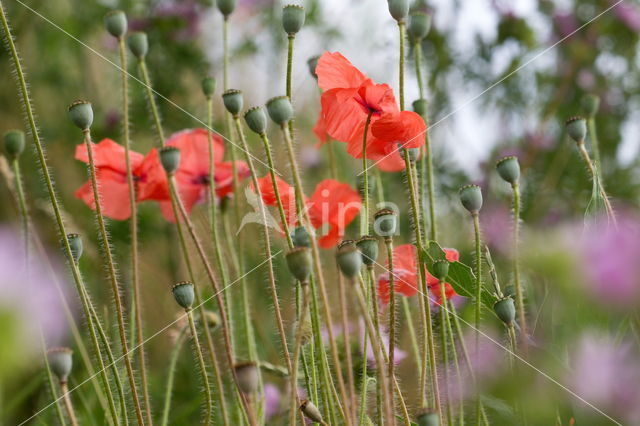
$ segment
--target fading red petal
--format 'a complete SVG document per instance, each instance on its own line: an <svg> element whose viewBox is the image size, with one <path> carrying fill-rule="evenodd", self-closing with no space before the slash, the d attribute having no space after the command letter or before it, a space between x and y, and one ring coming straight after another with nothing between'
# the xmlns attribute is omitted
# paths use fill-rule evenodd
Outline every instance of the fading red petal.
<svg viewBox="0 0 640 426"><path fill-rule="evenodd" d="M325 91L337 88L354 88L359 86L368 78L364 74L351 64L351 62L338 52L325 52L319 59L315 70L318 77L318 85Z"/></svg>
<svg viewBox="0 0 640 426"><path fill-rule="evenodd" d="M275 178L278 190L288 224L292 225L296 223L295 193L294 188L278 176ZM260 188L260 193L265 204L271 206L277 206L277 199L275 194L273 182L270 175L267 175L258 179L258 184Z"/></svg>
<svg viewBox="0 0 640 426"><path fill-rule="evenodd" d="M396 269L394 266L394 287L396 292L407 297L411 297L418 293L418 282L416 273L402 269ZM381 275L378 279L378 294L382 303L387 304L389 301L390 295L390 291L389 273Z"/></svg>
<svg viewBox="0 0 640 426"><path fill-rule="evenodd" d="M429 287L430 291L432 292L435 299L435 303L438 305L442 305L442 301L441 290L439 283L438 285L433 285ZM447 300L451 299L456 294L453 288L449 283L445 283L445 296Z"/></svg>
<svg viewBox="0 0 640 426"><path fill-rule="evenodd" d="M154 147L144 159L134 173L137 178L137 201L154 200L169 200L169 192L166 174L160 162L158 152Z"/></svg>
<svg viewBox="0 0 640 426"><path fill-rule="evenodd" d="M189 176L193 176L208 175L209 169L209 144L208 133L207 129L197 128L184 130L173 134L167 140L166 145L179 148L181 153L179 170L176 173L176 180L185 179ZM222 161L224 156L224 144L222 138L217 134L212 134L214 153L214 163L218 163Z"/></svg>
<svg viewBox="0 0 640 426"><path fill-rule="evenodd" d="M321 99L322 111L326 132L333 138L339 141L346 142L352 139L360 127L363 127L366 120L367 114L360 103L356 99L357 89L332 89L322 94Z"/></svg>
<svg viewBox="0 0 640 426"><path fill-rule="evenodd" d="M332 227L337 227L339 231L343 231L359 213L362 205L361 199L357 191L347 184L331 179L327 179L322 181L317 185L314 193L308 203L310 220L314 227L318 228L325 224L329 224Z"/></svg>
<svg viewBox="0 0 640 426"><path fill-rule="evenodd" d="M96 176L103 215L114 220L125 220L129 218L131 214L131 206L129 198L128 186L125 174L106 168L97 169ZM90 182L88 182L76 191L75 196L83 201L86 205L95 210L95 201L92 187Z"/></svg>
<svg viewBox="0 0 640 426"><path fill-rule="evenodd" d="M94 161L96 168L103 168L107 167L122 173L126 173L125 150L123 146L110 139L106 138L97 143L92 144ZM88 154L86 144L80 144L76 146L75 159L88 163ZM144 156L137 152L130 150L130 158L132 170L135 170L143 160Z"/></svg>
<svg viewBox="0 0 640 426"><path fill-rule="evenodd" d="M423 119L419 115L414 112L408 111L403 111L395 114L385 114L378 120L372 124L372 134L379 140L386 144L391 144L395 146L400 143L406 148L417 148L423 145L425 141L424 135L426 131L426 126Z"/></svg>
<svg viewBox="0 0 640 426"><path fill-rule="evenodd" d="M329 136L326 129L326 124L321 110L318 117L316 124L313 129L313 131L316 136L318 140L316 147L319 147L328 141Z"/></svg>

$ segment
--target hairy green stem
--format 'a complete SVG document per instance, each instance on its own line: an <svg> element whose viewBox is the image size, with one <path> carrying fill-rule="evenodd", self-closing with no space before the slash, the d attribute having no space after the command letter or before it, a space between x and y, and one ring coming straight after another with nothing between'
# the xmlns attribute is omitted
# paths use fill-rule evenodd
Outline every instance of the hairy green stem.
<svg viewBox="0 0 640 426"><path fill-rule="evenodd" d="M174 383L175 372L178 358L184 342L185 331L184 329L180 331L170 355L169 364L167 368L168 372L167 380L165 386L165 393L163 409L161 421L161 426L167 426L170 412Z"/></svg>
<svg viewBox="0 0 640 426"><path fill-rule="evenodd" d="M203 355L202 349L199 342L198 334L193 317L192 311L190 308L185 310L187 315L193 344L195 349L203 383L205 394L206 412L204 424L209 425L211 421L213 405L210 386ZM202 321L206 321L206 319L202 317Z"/></svg>
<svg viewBox="0 0 640 426"><path fill-rule="evenodd" d="M162 146L164 144L165 138L164 131L162 127L160 114L157 105L154 92L152 88L150 79L145 59L140 59L139 65L143 79L143 81L146 91L148 100L157 134L159 138Z"/></svg>
<svg viewBox="0 0 640 426"><path fill-rule="evenodd" d="M598 173L585 147L584 141L577 142L577 145L580 153L588 169L593 182L597 185L597 188L603 200L608 218L615 224L617 223L616 215L610 203L608 196L600 179Z"/></svg>
<svg viewBox="0 0 640 426"><path fill-rule="evenodd" d="M420 41L416 41L413 45L414 53L414 59L415 71L418 83L419 93L419 98L424 98L425 94L423 78L422 71L422 47Z"/></svg>
<svg viewBox="0 0 640 426"><path fill-rule="evenodd" d="M402 112L405 108L404 88L405 84L405 30L406 26L405 22L401 20L402 21L398 21L399 35L399 99L400 109Z"/></svg>
<svg viewBox="0 0 640 426"><path fill-rule="evenodd" d="M528 333L528 327L527 327L523 293L520 276L519 259L519 240L520 218L521 201L520 200L520 190L518 182L516 182L512 184L513 198L513 210L514 220L513 243L513 265L515 286L516 298L516 304L519 324L522 337L522 341L526 344Z"/></svg>
<svg viewBox="0 0 640 426"><path fill-rule="evenodd" d="M445 316L447 331L451 348L451 353L456 374L458 389L457 388L458 396L459 414L457 419L460 425L463 426L465 422L464 417L464 404L461 399L463 388L464 390L463 378L461 372L455 337L451 323L451 312L448 306L449 305L445 295L443 300L444 306L441 305L441 310L446 309L446 316ZM463 337L459 336L460 340ZM446 293L440 293L443 295Z"/></svg>
<svg viewBox="0 0 640 426"><path fill-rule="evenodd" d="M18 201L19 213L21 220L24 243L24 259L25 267L27 267L29 262L29 242L30 238L29 231L29 221L27 205L23 187L21 171L18 158L14 158L11 163L12 170L14 174L14 182Z"/></svg>
<svg viewBox="0 0 640 426"><path fill-rule="evenodd" d="M290 387L291 394L290 398L291 404L289 414L289 425L296 425L296 417L299 405L298 392L298 382L297 378L298 362L302 346L302 342L307 314L309 309L309 287L308 283L301 283L303 291L302 292L302 305L296 329L292 366L290 369Z"/></svg>
<svg viewBox="0 0 640 426"><path fill-rule="evenodd" d="M388 322L389 336L388 359L388 375L390 384L389 393L392 406L395 407L393 387L393 382L395 379L395 352L396 330L396 303L393 247L393 241L392 237L386 237L385 242L386 252L387 250L389 285L389 313Z"/></svg>
<svg viewBox="0 0 640 426"><path fill-rule="evenodd" d="M342 275L336 265L338 280L338 292L340 308L340 315L343 339L347 373L347 380L350 398L349 403L351 407L351 415L355 416L357 402L354 377L353 374L353 365L350 341L350 337L348 319L349 321L347 302L347 296L345 283ZM366 377L366 356L363 361L363 367L364 371L363 376Z"/></svg>
<svg viewBox="0 0 640 426"><path fill-rule="evenodd" d="M367 265L367 273L370 287L371 297L371 301L373 309L373 321L377 337L377 339L381 341L380 330L380 310L378 298L378 294L375 276L374 265ZM376 380L376 392L377 408L378 424L382 424L382 392L380 380ZM365 356L365 358L365 364L367 361ZM366 350L366 345L363 346Z"/></svg>
<svg viewBox="0 0 640 426"><path fill-rule="evenodd" d="M76 416L72 401L70 397L70 394L67 381L62 381L61 379L60 384L60 390L62 395L63 401L71 426L78 426L78 422Z"/></svg>
<svg viewBox="0 0 640 426"><path fill-rule="evenodd" d="M369 192L367 158L366 154L367 150L367 135L373 111L370 111L367 116L363 133L362 150L363 188L362 192L363 198L363 207L361 215L361 224L360 228L361 236L369 235Z"/></svg>
<svg viewBox="0 0 640 426"><path fill-rule="evenodd" d="M440 307L440 329L443 373L443 377L446 395L447 395L446 412L447 424L451 426L453 423L452 405L451 390L451 385L449 371L449 358L448 347L447 324L447 310L444 304L446 301L446 296L445 281L440 280L439 285L442 305Z"/></svg>
<svg viewBox="0 0 640 426"><path fill-rule="evenodd" d="M472 215L474 230L475 252L475 259L476 267L474 272L476 276L475 289L474 314L475 336L475 355L479 354L479 344L481 320L481 311L482 273L481 242L481 238L479 216L479 212L474 212ZM481 412L481 403L480 394L476 392L476 424L480 424Z"/></svg>

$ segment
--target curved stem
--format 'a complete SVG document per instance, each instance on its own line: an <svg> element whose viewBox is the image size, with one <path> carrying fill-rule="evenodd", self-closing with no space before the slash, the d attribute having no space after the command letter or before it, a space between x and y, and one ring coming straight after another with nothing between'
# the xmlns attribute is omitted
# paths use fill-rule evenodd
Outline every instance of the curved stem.
<svg viewBox="0 0 640 426"><path fill-rule="evenodd" d="M175 371L178 358L183 345L185 335L184 330L180 331L180 332L170 356L168 368L168 372L167 381L165 385L165 392L164 403L161 422L161 426L167 426L169 417L169 412L171 408L171 402L174 384Z"/></svg>
<svg viewBox="0 0 640 426"><path fill-rule="evenodd" d="M200 345L197 331L193 317L192 309L187 309L186 312L187 315L193 342L197 355L197 359L201 372L201 376L205 392L206 410L206 415L204 423L205 425L209 425L211 421L213 404L212 399L208 376L201 347ZM202 321L206 321L206 319L202 317Z"/></svg>
<svg viewBox="0 0 640 426"><path fill-rule="evenodd" d="M367 135L373 111L370 111L365 122L364 133L363 131L362 154L363 182L363 209L361 215L361 225L360 230L362 236L368 235L369 229L369 192L368 175L367 158L366 154L367 150Z"/></svg>
<svg viewBox="0 0 640 426"><path fill-rule="evenodd" d="M60 389L62 394L63 400L68 417L70 422L72 426L78 426L78 423L73 406L70 396L68 385L66 381L60 381Z"/></svg>
<svg viewBox="0 0 640 426"><path fill-rule="evenodd" d="M602 183L597 174L598 173L586 149L583 141L577 143L578 148L581 155L588 169L592 179L595 183L600 194L603 199L608 218L611 219L614 224L617 224L616 216L612 206L611 205L607 194Z"/></svg>

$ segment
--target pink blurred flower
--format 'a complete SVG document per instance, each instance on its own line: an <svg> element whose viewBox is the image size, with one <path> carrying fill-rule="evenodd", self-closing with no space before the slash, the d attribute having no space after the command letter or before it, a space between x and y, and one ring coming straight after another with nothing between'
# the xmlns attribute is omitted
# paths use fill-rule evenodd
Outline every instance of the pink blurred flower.
<svg viewBox="0 0 640 426"><path fill-rule="evenodd" d="M482 234L486 243L492 250L496 250L501 253L508 253L511 247L512 241L512 236L513 222L510 210L507 206L503 205L491 204L486 207L480 217Z"/></svg>
<svg viewBox="0 0 640 426"><path fill-rule="evenodd" d="M267 383L264 385L265 411L265 420L269 421L268 420L282 411L281 403L282 401L282 395L278 387L271 383Z"/></svg>
<svg viewBox="0 0 640 426"><path fill-rule="evenodd" d="M640 9L637 5L626 2L618 2L618 3L613 10L616 17L629 28L629 30L636 32L640 31ZM614 4L614 0L610 0L610 3Z"/></svg>

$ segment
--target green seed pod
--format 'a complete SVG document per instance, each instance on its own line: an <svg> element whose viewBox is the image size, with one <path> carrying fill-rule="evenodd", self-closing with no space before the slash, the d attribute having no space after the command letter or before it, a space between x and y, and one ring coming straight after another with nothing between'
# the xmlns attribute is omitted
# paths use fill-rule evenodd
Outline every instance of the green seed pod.
<svg viewBox="0 0 640 426"><path fill-rule="evenodd" d="M306 399L301 402L300 411L309 419L313 422L321 424L324 424L324 421L318 408L309 400Z"/></svg>
<svg viewBox="0 0 640 426"><path fill-rule="evenodd" d="M409 8L409 0L388 0L388 5L389 11L391 15L396 21L400 22L404 22L408 14Z"/></svg>
<svg viewBox="0 0 640 426"><path fill-rule="evenodd" d="M419 42L426 37L430 29L431 25L431 16L426 13L419 11L415 11L410 14L409 24L407 29L410 36L415 42ZM416 48L420 48L418 45Z"/></svg>
<svg viewBox="0 0 640 426"><path fill-rule="evenodd" d="M303 7L298 5L289 4L283 7L282 20L284 31L289 35L295 35L301 29L304 24L305 20L305 11Z"/></svg>
<svg viewBox="0 0 640 426"><path fill-rule="evenodd" d="M316 69L320 57L318 56L313 56L307 60L307 64L309 69L309 71L313 78L318 79L317 72L316 74Z"/></svg>
<svg viewBox="0 0 640 426"><path fill-rule="evenodd" d="M188 281L183 281L176 284L172 287L172 292L175 299L179 306L180 306L186 310L191 309L194 302L195 297L194 284Z"/></svg>
<svg viewBox="0 0 640 426"><path fill-rule="evenodd" d="M216 80L212 77L209 76L202 79L201 84L202 91L206 98L208 99L212 97L215 91L216 85Z"/></svg>
<svg viewBox="0 0 640 426"><path fill-rule="evenodd" d="M356 243L357 248L360 250L362 257L362 261L365 265L369 266L373 266L375 263L379 253L379 246L377 238L370 236L362 236Z"/></svg>
<svg viewBox="0 0 640 426"><path fill-rule="evenodd" d="M448 274L449 270L449 266L450 264L448 260L444 259L438 259L433 262L431 274L436 278L441 281L445 280Z"/></svg>
<svg viewBox="0 0 640 426"><path fill-rule="evenodd" d="M497 315L506 325L510 325L514 322L516 314L516 310L514 300L510 297L505 297L494 304L494 310Z"/></svg>
<svg viewBox="0 0 640 426"><path fill-rule="evenodd" d="M433 412L426 412L417 416L417 425L420 426L439 426L440 424L439 417L437 413Z"/></svg>
<svg viewBox="0 0 640 426"><path fill-rule="evenodd" d="M574 141L579 143L584 142L587 134L587 129L586 120L582 117L577 116L571 118L567 120L565 124L566 130L568 134Z"/></svg>
<svg viewBox="0 0 640 426"><path fill-rule="evenodd" d="M267 111L271 119L277 124L282 126L290 121L293 117L293 108L289 99L287 96L278 96L280 97L275 97L267 101L266 105Z"/></svg>
<svg viewBox="0 0 640 426"><path fill-rule="evenodd" d="M362 266L362 257L353 240L346 240L340 244L336 253L336 257L338 265L342 273L348 278L352 279L356 277L360 271Z"/></svg>
<svg viewBox="0 0 640 426"><path fill-rule="evenodd" d="M68 111L69 116L72 122L78 127L82 130L87 130L91 127L93 120L93 112L91 103L83 100L76 100L69 106Z"/></svg>
<svg viewBox="0 0 640 426"><path fill-rule="evenodd" d="M126 34L128 25L126 15L123 11L119 10L114 10L107 13L104 18L104 22L107 30L113 37L120 38Z"/></svg>
<svg viewBox="0 0 640 426"><path fill-rule="evenodd" d="M173 174L178 168L180 163L181 155L179 148L171 146L166 146L159 149L159 154L161 163L163 167L167 174Z"/></svg>
<svg viewBox="0 0 640 426"><path fill-rule="evenodd" d="M396 213L392 210L388 209L382 209L374 214L374 230L376 234L382 237L389 238L393 236L396 232L397 228L397 217Z"/></svg>
<svg viewBox="0 0 640 426"><path fill-rule="evenodd" d="M25 136L23 131L17 130L12 130L5 133L4 138L4 149L7 155L10 159L14 159L20 156L24 150L25 146Z"/></svg>
<svg viewBox="0 0 640 426"><path fill-rule="evenodd" d="M71 250L72 257L75 263L77 264L83 253L83 241L80 235L76 233L71 233L67 235L68 242Z"/></svg>
<svg viewBox="0 0 640 426"><path fill-rule="evenodd" d="M304 227L300 226L294 229L291 233L292 240L295 247L311 247L311 242L310 237L307 231Z"/></svg>
<svg viewBox="0 0 640 426"><path fill-rule="evenodd" d="M259 384L258 365L254 362L242 362L244 363L239 363L234 366L234 370L238 385L241 391L245 394L250 394L255 392L258 390Z"/></svg>
<svg viewBox="0 0 640 426"><path fill-rule="evenodd" d="M428 111L428 103L426 99L421 98L413 102L412 107L413 105L413 111L420 115L425 121L426 122Z"/></svg>
<svg viewBox="0 0 640 426"><path fill-rule="evenodd" d="M227 110L232 116L236 117L243 108L243 100L242 91L235 89L230 89L225 91L222 96L224 104Z"/></svg>
<svg viewBox="0 0 640 426"><path fill-rule="evenodd" d="M51 370L57 377L61 383L66 383L71 372L73 364L72 356L73 352L70 348L64 347L55 347L57 348L52 348L47 351L47 359Z"/></svg>
<svg viewBox="0 0 640 426"><path fill-rule="evenodd" d="M225 18L226 20L230 14L235 10L236 4L236 0L217 0L217 4L218 8Z"/></svg>
<svg viewBox="0 0 640 426"><path fill-rule="evenodd" d="M149 47L147 33L139 31L138 32L134 32L127 37L127 42L129 49L134 56L139 60L141 60L147 55Z"/></svg>
<svg viewBox="0 0 640 426"><path fill-rule="evenodd" d="M312 270L312 262L310 249L307 247L298 247L289 251L286 255L286 259L289 270L293 276L303 284L307 283Z"/></svg>
<svg viewBox="0 0 640 426"><path fill-rule="evenodd" d="M405 158L405 151L409 153L409 161L414 164L417 160L419 156L420 152L419 148L409 148L407 149L403 148L401 144L398 144L399 151L403 159Z"/></svg>
<svg viewBox="0 0 640 426"><path fill-rule="evenodd" d="M246 111L244 115L244 118L247 125L252 131L260 135L265 135L267 128L267 119L266 114L263 107L259 106L255 106Z"/></svg>
<svg viewBox="0 0 640 426"><path fill-rule="evenodd" d="M460 200L462 204L470 213L475 214L479 212L482 207L483 203L483 199L481 190L478 185L467 185L460 188L459 194Z"/></svg>
<svg viewBox="0 0 640 426"><path fill-rule="evenodd" d="M509 156L501 159L496 163L496 167L497 171L501 178L512 185L517 183L519 179L520 175L520 168L517 156Z"/></svg>
<svg viewBox="0 0 640 426"><path fill-rule="evenodd" d="M588 94L583 97L582 101L582 105L585 115L589 118L594 118L597 113L599 109L600 103L600 97L596 95L592 94Z"/></svg>

